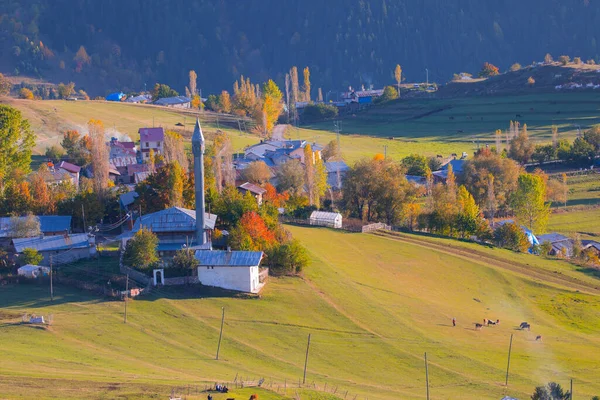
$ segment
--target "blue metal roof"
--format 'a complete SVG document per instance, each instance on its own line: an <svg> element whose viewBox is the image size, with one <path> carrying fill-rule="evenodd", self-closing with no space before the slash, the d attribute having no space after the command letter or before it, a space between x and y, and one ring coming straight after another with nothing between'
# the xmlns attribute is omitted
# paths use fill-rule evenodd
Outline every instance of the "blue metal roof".
<svg viewBox="0 0 600 400"><path fill-rule="evenodd" d="M87 234L76 234L65 236L61 235L41 237L28 238L12 239L17 253L21 253L24 249L29 248L41 251L52 251L91 247L90 246L89 238Z"/></svg>
<svg viewBox="0 0 600 400"><path fill-rule="evenodd" d="M40 229L42 233L47 233L70 232L72 216L36 216L40 222ZM11 217L0 217L0 237L11 237L11 232L12 228ZM27 217L19 217L21 220Z"/></svg>
<svg viewBox="0 0 600 400"><path fill-rule="evenodd" d="M263 252L259 251L227 251L205 250L198 250L195 254L196 259L198 259L200 266L240 267L251 266L258 266L262 260Z"/></svg>
<svg viewBox="0 0 600 400"><path fill-rule="evenodd" d="M163 98L156 100L154 104L161 105L172 105L183 104L191 102L191 99L187 97L183 96L178 96L174 97L171 97Z"/></svg>
<svg viewBox="0 0 600 400"><path fill-rule="evenodd" d="M137 232L142 225L156 233L165 232L191 232L196 230L196 211L178 207L172 207L161 211L145 215L137 219L134 225L132 232ZM214 229L217 217L213 214L205 213L205 225L204 229Z"/></svg>

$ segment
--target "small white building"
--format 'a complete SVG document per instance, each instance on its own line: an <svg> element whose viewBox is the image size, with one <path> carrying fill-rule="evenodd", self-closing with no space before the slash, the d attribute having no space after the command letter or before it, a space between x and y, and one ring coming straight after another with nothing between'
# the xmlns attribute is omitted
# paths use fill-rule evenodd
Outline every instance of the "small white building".
<svg viewBox="0 0 600 400"><path fill-rule="evenodd" d="M324 226L338 229L342 227L342 216L340 213L319 211L313 211L310 216L310 225L319 226Z"/></svg>
<svg viewBox="0 0 600 400"><path fill-rule="evenodd" d="M199 250L194 255L199 262L198 270L198 281L203 285L243 292L252 293L259 293L265 283L268 273L268 269L259 267L263 257L263 252L259 251L233 251Z"/></svg>
<svg viewBox="0 0 600 400"><path fill-rule="evenodd" d="M21 267L17 270L19 276L23 276L29 278L37 278L41 276L45 276L49 275L50 271L51 270L47 267L40 266L36 265L28 264Z"/></svg>

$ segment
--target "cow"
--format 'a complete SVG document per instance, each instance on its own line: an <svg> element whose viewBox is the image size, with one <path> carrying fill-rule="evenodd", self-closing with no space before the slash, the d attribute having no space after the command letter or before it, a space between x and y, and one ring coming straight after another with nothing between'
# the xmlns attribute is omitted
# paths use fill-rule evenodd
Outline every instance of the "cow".
<svg viewBox="0 0 600 400"><path fill-rule="evenodd" d="M480 329L484 326L483 325L479 323L475 323L475 329L478 330L482 330Z"/></svg>
<svg viewBox="0 0 600 400"><path fill-rule="evenodd" d="M487 319L487 323L488 327L490 325L498 325L499 323L499 319L495 320L497 321L490 320L492 319Z"/></svg>
<svg viewBox="0 0 600 400"><path fill-rule="evenodd" d="M520 327L521 330L527 329L529 331L531 326L530 325L530 324L526 322L522 322L519 327Z"/></svg>
<svg viewBox="0 0 600 400"><path fill-rule="evenodd" d="M542 336L541 335L537 335L536 337L536 341L542 341Z"/></svg>

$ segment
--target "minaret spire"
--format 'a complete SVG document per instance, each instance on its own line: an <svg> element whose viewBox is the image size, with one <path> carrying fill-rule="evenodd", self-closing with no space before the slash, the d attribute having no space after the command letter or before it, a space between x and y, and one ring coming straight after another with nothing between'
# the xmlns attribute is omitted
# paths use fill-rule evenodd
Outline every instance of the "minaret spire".
<svg viewBox="0 0 600 400"><path fill-rule="evenodd" d="M204 182L204 163L205 141L200 124L199 118L198 117L196 123L192 137L192 148L194 160L195 190L196 220L196 237L197 245L202 247L206 242L206 238L204 230L205 224L205 205Z"/></svg>

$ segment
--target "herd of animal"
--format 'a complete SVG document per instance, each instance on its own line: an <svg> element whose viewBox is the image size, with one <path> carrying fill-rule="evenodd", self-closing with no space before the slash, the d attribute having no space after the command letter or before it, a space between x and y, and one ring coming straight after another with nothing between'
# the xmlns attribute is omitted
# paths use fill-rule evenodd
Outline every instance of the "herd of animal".
<svg viewBox="0 0 600 400"><path fill-rule="evenodd" d="M493 326L501 324L499 319L495 320L484 318L482 323L475 323L475 328L476 330L480 330L485 326ZM521 330L526 330L530 331L531 329L531 325L527 322L522 322L519 326L520 331ZM537 335L536 337L536 341L540 341L542 340L542 336L541 335Z"/></svg>

